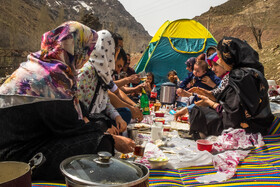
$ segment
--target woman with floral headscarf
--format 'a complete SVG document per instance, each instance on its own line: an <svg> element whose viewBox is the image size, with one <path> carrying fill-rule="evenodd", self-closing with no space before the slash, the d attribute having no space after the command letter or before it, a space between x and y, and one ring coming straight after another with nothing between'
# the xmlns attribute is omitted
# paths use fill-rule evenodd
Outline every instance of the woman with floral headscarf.
<svg viewBox="0 0 280 187"><path fill-rule="evenodd" d="M195 138L204 137L210 135L220 135L223 129L234 128L244 128L249 133L255 133L259 132L266 135L274 117L271 112L267 93L268 87L267 81L264 77L264 69L262 65L259 61L258 53L254 50L245 42L233 37L225 37L218 43L217 50L218 59L217 63L230 73L226 75L223 78L224 85L213 94L212 100L207 97L200 95L201 100L195 103L196 105L190 112L190 125L191 123L190 133L194 134ZM187 110L185 109L176 114L177 117L187 112ZM197 89L197 93L201 94L200 89Z"/></svg>
<svg viewBox="0 0 280 187"><path fill-rule="evenodd" d="M42 38L41 46L41 50L31 54L27 57L27 61L22 64L0 88L0 161L6 161L11 160L27 162L38 152L42 152L46 158L46 162L32 172L35 180L42 180L63 179L59 169L59 165L61 161L68 157L80 154L91 154L100 151L106 151L114 153L114 138L110 135L105 135L103 130L99 124L85 123L82 119L81 111L79 103L76 97L76 70L82 67L86 61L87 62L92 51L95 46L98 37L95 31L77 22L71 21L63 24L51 31L45 33ZM116 148L120 145L116 144Z"/></svg>

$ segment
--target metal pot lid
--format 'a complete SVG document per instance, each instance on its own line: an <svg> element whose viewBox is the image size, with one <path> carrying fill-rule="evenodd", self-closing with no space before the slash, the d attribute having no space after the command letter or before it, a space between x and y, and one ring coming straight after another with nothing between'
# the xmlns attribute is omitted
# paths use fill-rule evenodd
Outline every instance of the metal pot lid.
<svg viewBox="0 0 280 187"><path fill-rule="evenodd" d="M110 153L106 152L99 152L98 155L80 155L72 157L66 159L60 164L60 168L63 174L67 177L77 182L89 184L94 185L98 184L115 185L130 182L137 180L143 176L142 170L137 166L133 164L123 160L115 159L117 158L112 158Z"/></svg>
<svg viewBox="0 0 280 187"><path fill-rule="evenodd" d="M161 85L162 86L167 86L172 87L176 87L176 84L175 84L171 82L166 82Z"/></svg>

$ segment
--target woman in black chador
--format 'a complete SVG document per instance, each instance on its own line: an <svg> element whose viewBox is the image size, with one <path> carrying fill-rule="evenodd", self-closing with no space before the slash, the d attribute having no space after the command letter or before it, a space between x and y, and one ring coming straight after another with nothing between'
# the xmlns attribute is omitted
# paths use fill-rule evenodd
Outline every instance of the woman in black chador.
<svg viewBox="0 0 280 187"><path fill-rule="evenodd" d="M193 134L195 139L211 135L220 135L224 129L233 128L244 128L249 133L255 133L259 132L265 135L274 118L271 112L267 90L268 92L268 85L267 81L264 77L264 70L263 66L259 61L258 53L249 46L246 42L236 38L230 37L225 37L218 43L217 52L219 59L218 64L230 73L225 76L217 88L211 91L207 91L200 88L194 88L188 91L197 93L201 99L200 101L196 102L194 107L191 109L183 109L174 116L178 117L189 112L190 118L190 133Z"/></svg>

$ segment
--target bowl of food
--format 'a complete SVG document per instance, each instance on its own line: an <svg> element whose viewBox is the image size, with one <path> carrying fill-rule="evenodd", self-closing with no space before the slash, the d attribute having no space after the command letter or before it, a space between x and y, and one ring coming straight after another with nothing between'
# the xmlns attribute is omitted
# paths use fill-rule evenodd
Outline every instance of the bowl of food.
<svg viewBox="0 0 280 187"><path fill-rule="evenodd" d="M156 117L164 117L164 112L162 111L156 111L155 114Z"/></svg>
<svg viewBox="0 0 280 187"><path fill-rule="evenodd" d="M151 166L151 169L159 169L163 168L168 162L170 160L166 157L151 157L153 158L149 158L148 160Z"/></svg>
<svg viewBox="0 0 280 187"><path fill-rule="evenodd" d="M181 117L181 122L185 123L188 122L188 116L185 116Z"/></svg>
<svg viewBox="0 0 280 187"><path fill-rule="evenodd" d="M213 145L214 144L210 141L205 139L199 139L196 141L198 150L202 151L207 150L205 151L211 152Z"/></svg>
<svg viewBox="0 0 280 187"><path fill-rule="evenodd" d="M155 118L155 122L163 122L161 123L165 124L165 119L163 118Z"/></svg>

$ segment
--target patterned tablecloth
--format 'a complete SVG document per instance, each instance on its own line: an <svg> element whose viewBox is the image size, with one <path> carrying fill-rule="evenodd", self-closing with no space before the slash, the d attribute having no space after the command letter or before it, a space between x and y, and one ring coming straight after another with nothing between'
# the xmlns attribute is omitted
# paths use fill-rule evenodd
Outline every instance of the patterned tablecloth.
<svg viewBox="0 0 280 187"><path fill-rule="evenodd" d="M266 145L262 147L258 148L252 149L251 153L239 164L237 171L234 177L229 180L225 182L220 183L204 184L198 183L195 178L203 175L217 173L213 166L203 166L195 167L183 168L176 170L150 170L149 185L152 186L219 186L280 186L280 135L271 135L264 138ZM33 183L32 187L62 187L66 186L65 184L43 183Z"/></svg>

